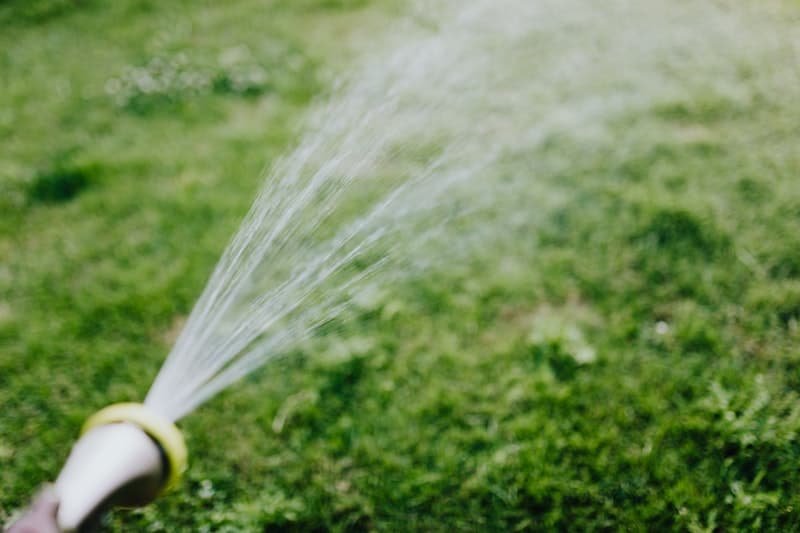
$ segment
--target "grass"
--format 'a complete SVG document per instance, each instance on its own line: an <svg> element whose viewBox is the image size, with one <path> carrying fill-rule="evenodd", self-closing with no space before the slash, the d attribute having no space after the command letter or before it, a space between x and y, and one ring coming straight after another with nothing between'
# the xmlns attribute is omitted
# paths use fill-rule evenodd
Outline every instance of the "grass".
<svg viewBox="0 0 800 533"><path fill-rule="evenodd" d="M791 530L800 528L800 402L800 327L800 202L797 85L766 95L754 80L744 101L698 88L685 98L618 117L607 140L555 138L530 155L544 184L565 199L511 235L512 243L452 272L389 288L360 304L358 316L339 336L320 339L317 353L266 368L184 420L192 462L183 488L144 510L115 513L106 524L110 531L411 530ZM254 196L261 167L291 145L309 101L325 92L329 71L342 67L352 43L363 43L393 16L395 4L324 0L220 3L38 0L0 5L0 258L0 522L25 503L38 484L56 475L85 416L107 403L142 398L222 249ZM143 90L132 81L130 69L145 69L158 83L158 90Z"/></svg>

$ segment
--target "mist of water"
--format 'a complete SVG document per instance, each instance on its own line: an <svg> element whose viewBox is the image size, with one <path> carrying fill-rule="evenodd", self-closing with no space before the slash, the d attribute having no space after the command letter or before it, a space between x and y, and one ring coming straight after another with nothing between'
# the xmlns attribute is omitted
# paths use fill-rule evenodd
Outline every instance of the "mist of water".
<svg viewBox="0 0 800 533"><path fill-rule="evenodd" d="M702 86L738 99L751 97L752 88L742 89L741 68L755 65L787 41L773 41L768 25L758 26L767 15L754 18L733 2L611 0L600 4L586 0L446 0L413 4L404 18L337 83L330 96L313 108L297 147L273 164L249 213L224 253L146 399L146 404L176 420L269 360L283 356L349 308L354 294L367 283L391 284L458 259L467 261L474 249L491 249L491 243L515 220L532 216L549 201L548 192L538 183L536 164L523 156L557 134L588 138L608 136L607 124L619 116L677 98Z"/></svg>

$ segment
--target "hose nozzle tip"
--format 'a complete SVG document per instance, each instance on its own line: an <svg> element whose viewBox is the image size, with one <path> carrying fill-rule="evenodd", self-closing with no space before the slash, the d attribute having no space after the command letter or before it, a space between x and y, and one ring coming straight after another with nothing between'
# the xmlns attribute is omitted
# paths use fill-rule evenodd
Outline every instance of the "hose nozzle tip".
<svg viewBox="0 0 800 533"><path fill-rule="evenodd" d="M187 451L182 434L172 422L142 404L134 403L120 403L104 408L88 418L83 427L80 439L74 446L56 482L56 490L59 496L58 523L64 531L75 531L91 517L111 506L142 506L150 502L163 492L176 486L187 466Z"/></svg>

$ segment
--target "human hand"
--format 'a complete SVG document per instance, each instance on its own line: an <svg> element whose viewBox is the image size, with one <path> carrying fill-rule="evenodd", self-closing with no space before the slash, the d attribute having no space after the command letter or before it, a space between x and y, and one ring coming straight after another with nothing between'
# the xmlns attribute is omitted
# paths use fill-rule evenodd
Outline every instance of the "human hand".
<svg viewBox="0 0 800 533"><path fill-rule="evenodd" d="M57 513L59 501L56 492L52 486L45 486L34 499L30 507L20 519L10 526L6 533L62 533L57 523Z"/></svg>

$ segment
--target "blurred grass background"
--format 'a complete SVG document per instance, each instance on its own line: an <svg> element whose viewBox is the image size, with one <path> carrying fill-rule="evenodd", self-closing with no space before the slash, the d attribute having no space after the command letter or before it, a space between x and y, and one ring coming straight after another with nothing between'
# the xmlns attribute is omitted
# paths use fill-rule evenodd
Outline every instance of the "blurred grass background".
<svg viewBox="0 0 800 533"><path fill-rule="evenodd" d="M320 353L270 367L200 409L183 422L192 456L185 486L148 509L114 514L108 530L176 531L349 530L651 530L796 529L800 527L798 321L800 317L800 171L798 86L766 95L754 80L746 102L703 92L616 120L613 139L593 144L555 137L531 155L540 179L567 199L548 209L534 230L519 234L510 253L475 258L475 264L364 298L358 319L339 336L320 343ZM199 2L6 0L0 11L0 521L26 502L38 484L56 475L86 415L111 402L142 398L231 233L252 201L263 166L290 146L309 102L325 94L331 75L397 15L399 3L337 0ZM798 68L792 55L764 68ZM797 17L796 1L785 5Z"/></svg>

